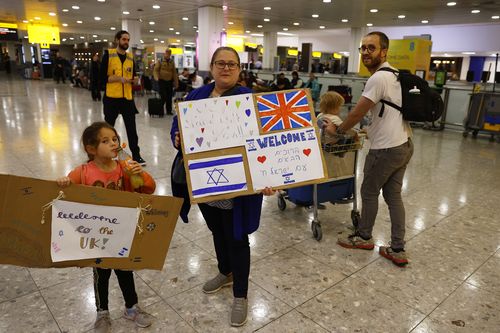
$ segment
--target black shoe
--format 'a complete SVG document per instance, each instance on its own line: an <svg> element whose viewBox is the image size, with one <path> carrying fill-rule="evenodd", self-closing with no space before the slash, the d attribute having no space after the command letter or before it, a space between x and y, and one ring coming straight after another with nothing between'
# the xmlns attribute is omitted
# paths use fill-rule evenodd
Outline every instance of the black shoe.
<svg viewBox="0 0 500 333"><path fill-rule="evenodd" d="M135 158L133 159L141 165L141 166L145 166L146 165L146 161L141 157L137 157L139 158Z"/></svg>

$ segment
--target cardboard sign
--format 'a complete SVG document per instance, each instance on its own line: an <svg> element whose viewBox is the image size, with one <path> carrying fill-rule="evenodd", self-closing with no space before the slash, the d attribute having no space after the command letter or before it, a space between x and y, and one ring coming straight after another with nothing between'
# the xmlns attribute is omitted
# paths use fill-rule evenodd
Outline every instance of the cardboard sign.
<svg viewBox="0 0 500 333"><path fill-rule="evenodd" d="M319 141L313 104L308 89L297 89L269 93L237 95L177 103L177 112L186 173L191 202L196 203L233 198L237 196L254 194L269 186L280 189L319 183L327 179L326 168ZM288 158L286 154L295 154Z"/></svg>
<svg viewBox="0 0 500 333"><path fill-rule="evenodd" d="M128 208L85 204L60 200L55 200L52 206L51 251L51 257L54 262L95 258L126 257L129 253L141 211L137 208Z"/></svg>
<svg viewBox="0 0 500 333"><path fill-rule="evenodd" d="M50 181L0 174L0 264L8 264L29 267L92 267L126 269L132 270L143 269L162 269L179 214L183 199L179 198L141 194L80 185L73 185L62 189L65 201L102 206L131 208L134 213L140 207L144 208L148 206L148 211L143 210L135 229L132 243L128 253L115 258L103 257L92 259L73 260L54 262L51 257L52 222L51 220L52 208L48 208L45 212L45 223L41 224L42 216L42 207L50 203L57 197L61 190L54 181ZM136 212L133 217L137 216Z"/></svg>

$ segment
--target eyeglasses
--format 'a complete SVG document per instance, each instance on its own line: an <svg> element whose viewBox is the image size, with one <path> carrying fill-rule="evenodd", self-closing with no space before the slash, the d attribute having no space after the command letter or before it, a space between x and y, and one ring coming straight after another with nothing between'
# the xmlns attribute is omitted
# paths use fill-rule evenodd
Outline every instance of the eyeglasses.
<svg viewBox="0 0 500 333"><path fill-rule="evenodd" d="M363 53L366 51L368 51L369 54L373 53L373 52L378 49L373 45L369 45L367 46L363 45L357 49L360 51L358 52L362 54Z"/></svg>
<svg viewBox="0 0 500 333"><path fill-rule="evenodd" d="M221 69L222 70L226 68L226 66L227 66L229 70L234 70L238 68L239 68L240 64L234 62L216 61L213 63L217 69Z"/></svg>

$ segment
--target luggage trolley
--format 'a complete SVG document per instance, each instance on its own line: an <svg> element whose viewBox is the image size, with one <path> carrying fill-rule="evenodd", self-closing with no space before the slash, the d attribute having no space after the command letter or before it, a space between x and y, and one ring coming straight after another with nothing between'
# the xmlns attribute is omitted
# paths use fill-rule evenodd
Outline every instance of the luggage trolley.
<svg viewBox="0 0 500 333"><path fill-rule="evenodd" d="M297 205L313 208L313 219L311 227L314 238L319 241L322 239L322 231L320 222L318 218L318 207L323 203L329 202L333 204L345 204L352 203L353 207L351 213L351 218L354 228L357 228L360 217L358 209L356 169L358 160L359 151L363 145L365 136L361 134L355 137L351 135L337 135L338 142L334 144L328 143L321 143L322 149L328 171L328 179L323 183L294 188L278 191L278 208L282 211L286 209L286 199ZM325 142L323 133L321 142Z"/></svg>

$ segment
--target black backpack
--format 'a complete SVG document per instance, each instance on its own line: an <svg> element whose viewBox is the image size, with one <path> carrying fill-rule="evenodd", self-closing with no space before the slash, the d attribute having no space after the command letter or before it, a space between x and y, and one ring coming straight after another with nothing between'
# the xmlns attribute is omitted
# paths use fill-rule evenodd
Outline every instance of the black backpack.
<svg viewBox="0 0 500 333"><path fill-rule="evenodd" d="M402 72L387 67L383 67L377 70L380 71L387 71L395 74L397 77L401 85L402 95L402 106L400 107L393 103L386 100L380 100L383 104L379 116L382 117L384 110L386 104L400 111L403 115L403 120L418 122L434 122L440 118L444 110L444 103L439 93L429 87L427 81L413 74L401 71Z"/></svg>

